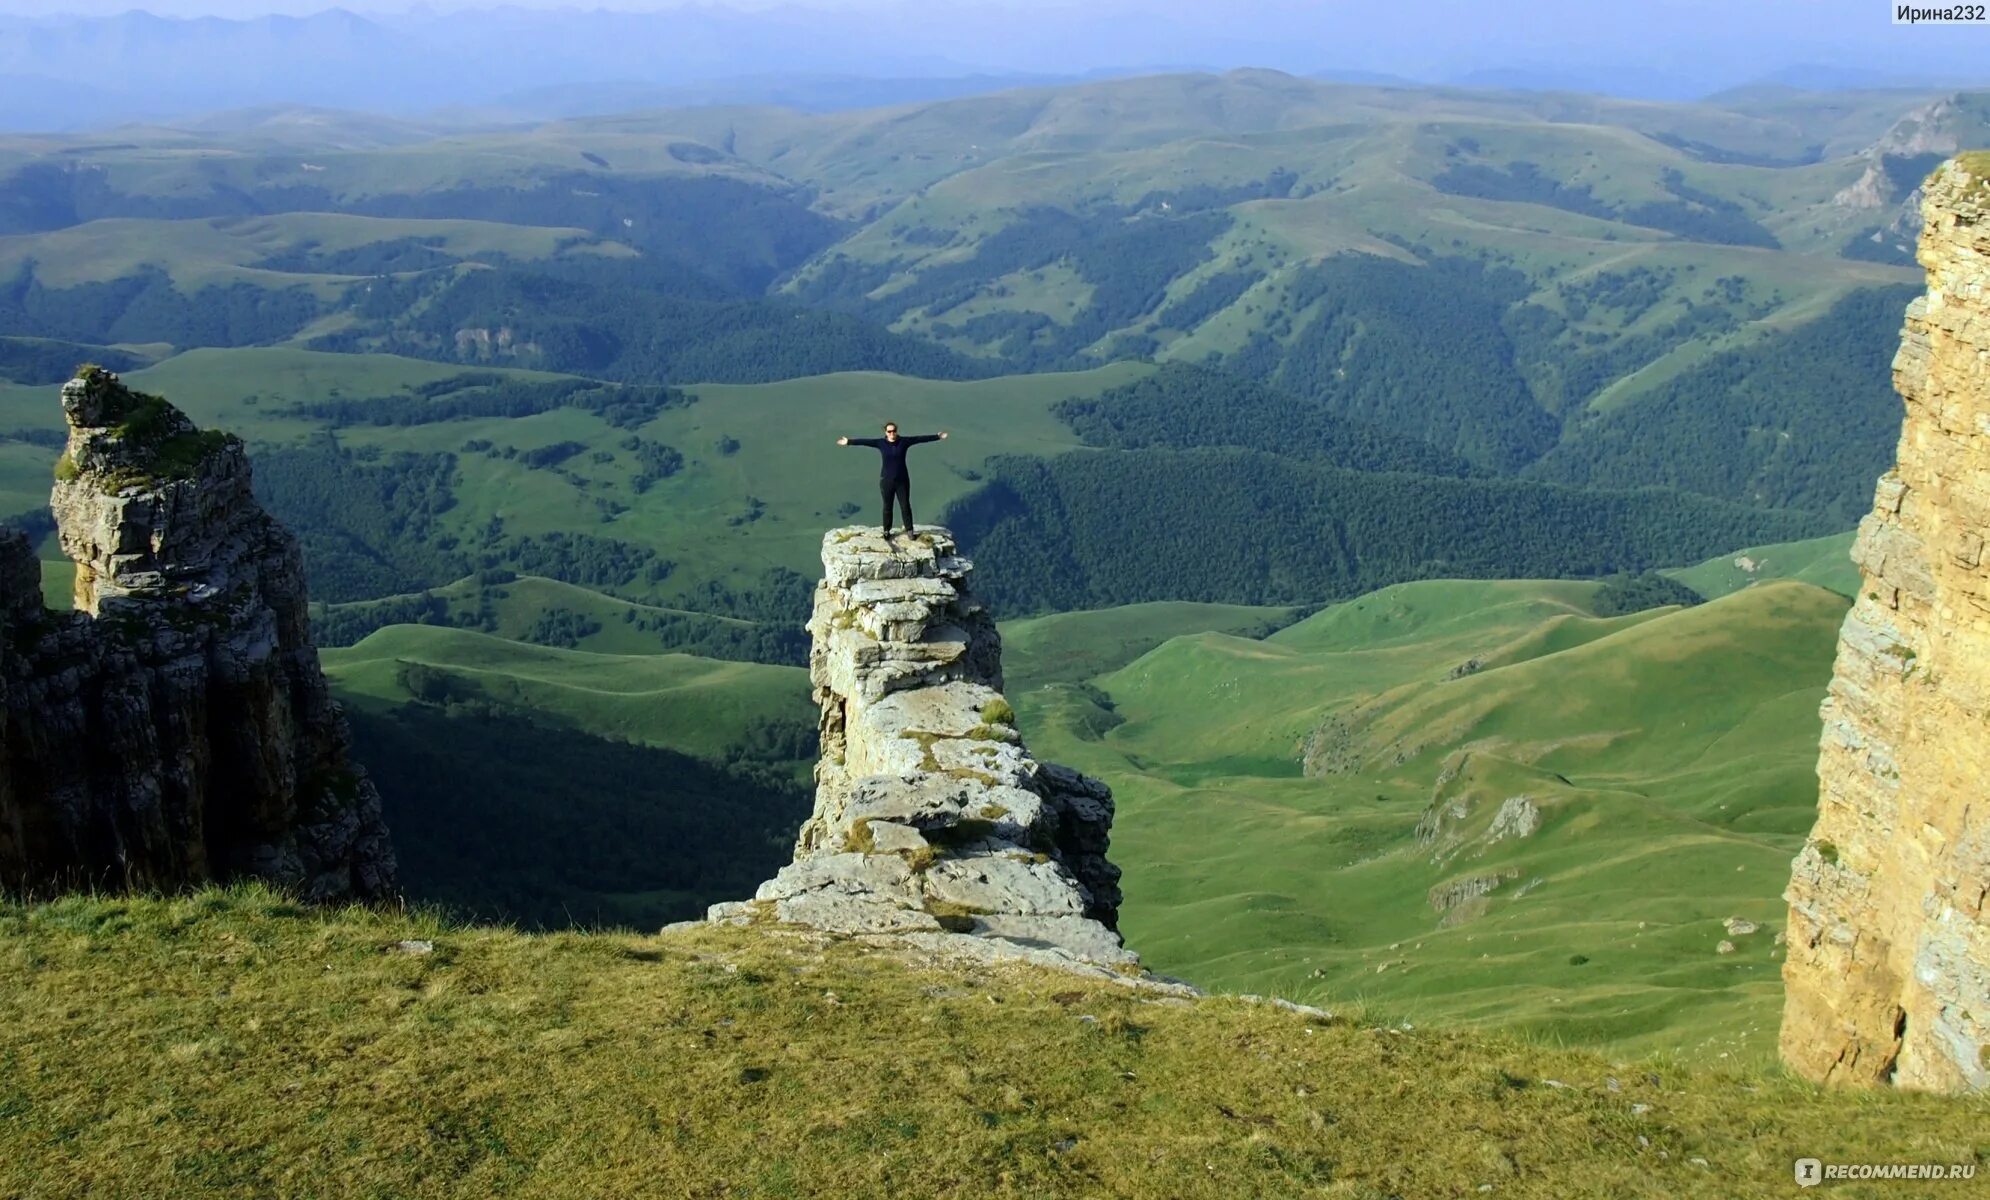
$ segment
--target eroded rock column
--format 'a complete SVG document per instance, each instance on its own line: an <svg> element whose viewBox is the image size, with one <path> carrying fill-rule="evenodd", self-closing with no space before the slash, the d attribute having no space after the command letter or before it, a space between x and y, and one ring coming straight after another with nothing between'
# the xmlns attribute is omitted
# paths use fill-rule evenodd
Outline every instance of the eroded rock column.
<svg viewBox="0 0 1990 1200"><path fill-rule="evenodd" d="M1025 748L1002 688L999 633L970 588L972 567L945 530L929 526L915 539L888 541L871 528L830 530L823 542L824 574L810 619L812 696L821 709L822 745L815 808L798 836L795 859L748 902L714 906L713 920L772 919L841 933L968 934L1100 963L1133 963L1115 931L1119 872L1106 858L1113 800L1105 785L1062 767L1037 762Z"/></svg>
<svg viewBox="0 0 1990 1200"><path fill-rule="evenodd" d="M267 879L314 901L382 897L395 891L396 864L376 790L351 755L348 725L329 693L310 634L303 567L296 539L254 500L249 460L239 439L198 428L167 401L130 390L109 372L89 370L62 389L69 434L51 498L60 544L76 563L75 612L43 612L36 554L19 532L0 532L0 885L175 888L246 876Z"/></svg>
<svg viewBox="0 0 1990 1200"><path fill-rule="evenodd" d="M1895 467L1882 478L1853 550L1863 581L1844 626L1823 716L1819 819L1791 874L1782 1055L1811 1079L1956 1090L1990 1087L1990 730L1990 359L1990 161L1969 155L1940 169L1928 184L1919 257L1928 273L1929 291L1910 305L1893 374L1906 411Z"/></svg>

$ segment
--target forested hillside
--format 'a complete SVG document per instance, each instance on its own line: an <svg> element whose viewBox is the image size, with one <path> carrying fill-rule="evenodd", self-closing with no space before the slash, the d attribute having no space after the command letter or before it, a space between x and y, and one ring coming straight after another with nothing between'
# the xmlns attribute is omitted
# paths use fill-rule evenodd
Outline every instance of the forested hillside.
<svg viewBox="0 0 1990 1200"><path fill-rule="evenodd" d="M1831 530L1829 521L1806 513L1750 507L1662 489L1583 490L1523 481L1354 472L1244 449L1078 452L1053 458L1005 457L991 463L991 482L953 507L948 523L973 545L989 580L982 589L1003 612L1095 607L1171 598L1254 604L1286 604L1340 598L1411 578L1595 577L1702 558L1738 544L1806 537Z"/></svg>

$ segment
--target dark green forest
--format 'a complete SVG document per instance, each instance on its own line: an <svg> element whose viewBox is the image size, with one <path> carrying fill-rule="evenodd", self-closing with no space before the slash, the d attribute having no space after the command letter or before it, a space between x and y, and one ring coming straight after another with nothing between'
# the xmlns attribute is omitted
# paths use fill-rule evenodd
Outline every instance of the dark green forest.
<svg viewBox="0 0 1990 1200"><path fill-rule="evenodd" d="M1691 607L1704 602L1704 598L1691 588L1668 577L1652 572L1644 572L1633 575L1615 575L1606 580L1591 602L1592 609L1598 616L1611 617L1625 615L1665 606Z"/></svg>
<svg viewBox="0 0 1990 1200"><path fill-rule="evenodd" d="M1116 449L1215 446L1243 447L1363 471L1389 471L1462 476L1482 473L1465 460L1412 437L1334 415L1321 402L1303 400L1280 389L1235 374L1182 363L1169 363L1141 381L1105 391L1094 398L1064 400L1054 410L1088 445Z"/></svg>
<svg viewBox="0 0 1990 1200"><path fill-rule="evenodd" d="M91 343L167 343L182 347L227 347L260 345L288 338L324 311L321 302L303 286L278 291L245 283L204 287L190 294L181 292L165 272L150 265L112 281L52 289L41 284L27 263L10 279L0 282L0 329L10 335Z"/></svg>
<svg viewBox="0 0 1990 1200"><path fill-rule="evenodd" d="M557 531L529 537L510 534L496 518L469 541L446 531L438 518L455 506L456 455L350 451L328 435L308 445L264 448L257 452L256 488L259 499L300 537L315 600L334 603L415 593L455 581L477 570L511 569L609 592L642 591L670 576L674 564L653 547L578 531Z"/></svg>
<svg viewBox="0 0 1990 1200"><path fill-rule="evenodd" d="M1455 162L1431 181L1439 190L1460 196L1541 204L1585 215L1657 229L1696 241L1775 248L1780 242L1735 202L1690 186L1676 169L1662 171L1659 183L1674 198L1666 201L1647 201L1627 207L1612 206L1595 196L1588 184L1572 185L1543 174L1538 164L1522 160L1509 162L1503 170L1478 162Z"/></svg>
<svg viewBox="0 0 1990 1200"><path fill-rule="evenodd" d="M416 386L392 396L342 399L290 406L288 414L323 421L335 429L353 426L409 426L468 419L525 417L567 406L594 413L612 425L633 430L649 422L664 410L691 404L695 398L677 389L659 386L608 385L585 379L538 382L517 380L489 372L462 374Z"/></svg>
<svg viewBox="0 0 1990 1200"><path fill-rule="evenodd" d="M1838 528L1850 526L1869 505L1874 481L1892 459L1901 421L1901 403L1891 386L1889 365L1897 347L1903 310L1917 289L1902 287L1854 291L1817 319L1754 344L1715 355L1629 404L1575 423L1565 439L1527 472L1534 477L1577 485L1603 485L1630 478L1769 508L1801 509L1824 515Z"/></svg>
<svg viewBox="0 0 1990 1200"><path fill-rule="evenodd" d="M1560 422L1538 404L1519 366L1520 353L1503 322L1508 309L1526 298L1532 286L1519 271L1458 257L1435 257L1420 265L1365 255L1339 255L1298 271L1292 283L1273 294L1282 315L1221 365L1325 405L1333 414L1418 439L1495 470L1513 470L1544 453L1559 436Z"/></svg>
<svg viewBox="0 0 1990 1200"><path fill-rule="evenodd" d="M509 264L494 269L379 279L357 287L347 302L364 320L351 328L313 340L312 348L335 351L371 350L446 361L478 361L567 372L626 382L762 382L849 370L883 370L929 378L972 378L994 373L994 366L971 361L934 343L889 331L860 315L817 311L759 297L686 297L648 287L617 260L578 258L551 270L536 264Z"/></svg>
<svg viewBox="0 0 1990 1200"><path fill-rule="evenodd" d="M798 296L806 303L859 313L887 322L921 307L935 320L932 334L990 344L1012 370L1049 370L1072 366L1079 352L1112 330L1126 325L1158 308L1171 281L1213 256L1208 244L1234 221L1226 211L1205 211L1166 217L1145 213L1133 220L1122 210L1106 208L1079 213L1038 206L1017 212L1010 223L983 241L972 258L922 271L911 284L874 301L866 295L897 273L894 265L833 258L802 282ZM1019 271L1037 270L1058 263L1067 264L1094 288L1090 304L1067 326L1031 312L986 314L955 324L945 315L979 294L988 279Z"/></svg>
<svg viewBox="0 0 1990 1200"><path fill-rule="evenodd" d="M954 505L946 517L978 564L978 589L1005 615L1175 599L1284 605L1340 599L1409 579L1595 577L1699 560L1742 545L1819 536L1840 526L1814 514L1741 505L1664 489L1587 490L1508 479L1473 479L1349 471L1244 449L1078 451L1049 459L1013 455L993 461L990 481Z"/></svg>
<svg viewBox="0 0 1990 1200"><path fill-rule="evenodd" d="M0 337L0 380L30 385L60 384L70 378L79 364L89 362L121 374L142 365L145 360L113 348L76 342L19 337Z"/></svg>
<svg viewBox="0 0 1990 1200"><path fill-rule="evenodd" d="M446 583L467 573L470 561L453 539L442 532L437 518L454 507L455 460L451 455L404 453L363 457L344 450L329 436L306 446L257 448L254 458L257 497L298 536L303 549L313 598L322 601L352 600L408 592Z"/></svg>

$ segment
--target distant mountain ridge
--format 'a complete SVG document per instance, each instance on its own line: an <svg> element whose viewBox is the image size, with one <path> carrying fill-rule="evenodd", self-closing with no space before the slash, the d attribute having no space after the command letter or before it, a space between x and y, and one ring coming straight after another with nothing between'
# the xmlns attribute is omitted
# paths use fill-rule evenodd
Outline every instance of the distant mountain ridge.
<svg viewBox="0 0 1990 1200"><path fill-rule="evenodd" d="M106 15L0 15L0 125L18 129L75 129L277 102L408 113L453 107L551 117L655 104L771 103L818 111L982 93L1028 82L1071 81L1114 73L1265 65L1347 83L1600 93L1678 102L1761 81L1831 92L1884 87L1952 87L1971 82L1971 74L1932 63L1923 71L1858 61L1791 64L1754 77L1759 64L1635 60L1618 51L1575 53L1565 61L1519 61L1497 45L1480 46L1452 65L1411 67L1401 47L1309 37L1335 20L1323 14L1244 15L1214 37L1191 19L1135 21L1130 9L1101 5L1061 12L983 4L909 27L910 5L740 10L717 4L682 5L650 12L514 7L363 13L339 6L304 15L271 14L241 19L163 16L137 9ZM1352 61L1308 63L1307 44L1323 56L1356 54Z"/></svg>

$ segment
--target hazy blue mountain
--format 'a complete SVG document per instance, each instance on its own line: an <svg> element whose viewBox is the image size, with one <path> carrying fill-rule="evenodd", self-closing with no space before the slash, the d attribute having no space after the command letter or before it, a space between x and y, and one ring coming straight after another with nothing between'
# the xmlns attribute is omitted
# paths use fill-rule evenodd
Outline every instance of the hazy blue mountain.
<svg viewBox="0 0 1990 1200"><path fill-rule="evenodd" d="M1047 86L1078 82L1078 77L1021 74L1017 73L913 78L874 78L838 75L766 75L726 78L669 86L630 80L545 85L502 95L489 107L498 113L533 119L556 119L656 109L721 105L770 105L810 112L831 112L902 105L973 96L1028 86Z"/></svg>
<svg viewBox="0 0 1990 1200"><path fill-rule="evenodd" d="M1585 91L1640 98L1688 99L1759 78L1830 91L1938 80L1950 88L1980 78L1981 31L1950 29L1942 39L1867 45L1820 18L1798 38L1762 14L1738 11L1717 29L1664 14L1629 25L1577 19L1572 0L1538 0L1522 21L1460 0L1433 0L1413 23L1349 6L1304 6L1266 0L1221 7L1147 0L1054 6L1007 0L923 9L907 0L749 8L721 1L642 12L518 6L354 12L336 7L306 16L172 17L136 10L102 15L0 16L0 129L68 129L279 102L405 114L448 107L476 110L524 97L528 116L717 103L776 103L814 111L931 100L1000 88L1010 76L1063 81L1171 63L1220 70L1249 66L1317 74L1332 81L1395 86L1412 80L1537 91Z"/></svg>

